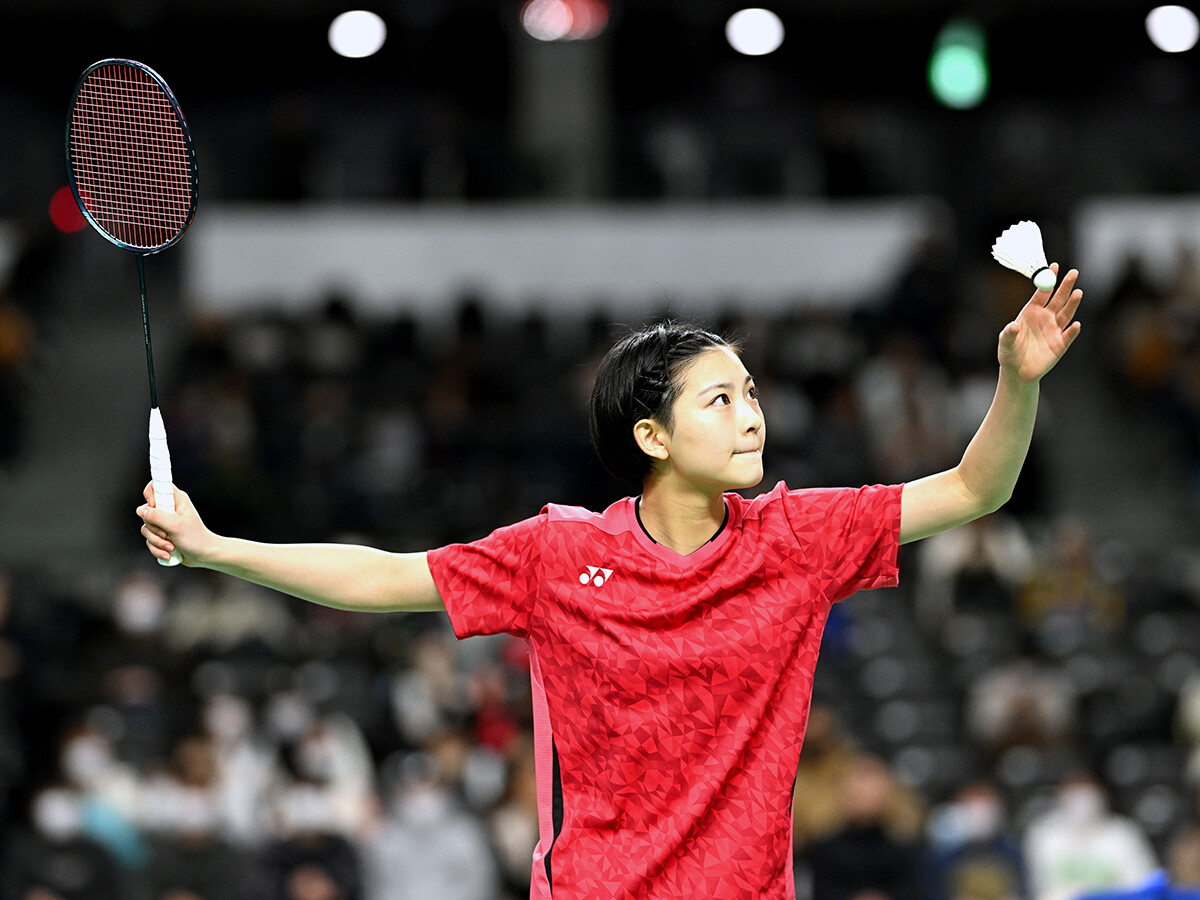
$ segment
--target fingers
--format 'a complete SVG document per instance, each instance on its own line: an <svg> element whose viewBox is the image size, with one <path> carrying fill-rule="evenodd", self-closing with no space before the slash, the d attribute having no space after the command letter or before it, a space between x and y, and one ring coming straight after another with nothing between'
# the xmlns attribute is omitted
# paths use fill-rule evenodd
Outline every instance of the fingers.
<svg viewBox="0 0 1200 900"><path fill-rule="evenodd" d="M146 524L141 528L141 533L146 540L147 547L153 555L167 559L175 548L174 544L163 532Z"/></svg>
<svg viewBox="0 0 1200 900"><path fill-rule="evenodd" d="M137 514L142 518L143 522L140 532L146 540L147 546L152 554L161 558L168 558L175 547L171 540L162 520L167 514L150 505L142 505L137 510Z"/></svg>
<svg viewBox="0 0 1200 900"><path fill-rule="evenodd" d="M1031 297L1030 305L1043 307L1054 314L1059 327L1065 329L1075 317L1083 296L1083 291L1075 287L1079 274L1078 269L1070 269L1063 277L1052 293L1038 291ZM1051 263L1049 267L1057 273L1059 269L1058 263Z"/></svg>
<svg viewBox="0 0 1200 900"><path fill-rule="evenodd" d="M1075 321L1063 332L1064 342L1064 349L1064 354L1070 347L1081 332L1082 327L1081 323Z"/></svg>
<svg viewBox="0 0 1200 900"><path fill-rule="evenodd" d="M178 488L174 488L176 504L176 510L172 512L156 507L152 484L147 484L142 493L146 502L136 508L136 513L143 521L140 533L145 539L148 550L155 557L162 560L169 560L175 552L183 552L174 542L174 537L187 530L191 521L196 515L187 493Z"/></svg>
<svg viewBox="0 0 1200 900"><path fill-rule="evenodd" d="M136 513L144 522L160 529L164 527L163 516L168 515L151 504L146 504L138 507Z"/></svg>
<svg viewBox="0 0 1200 900"><path fill-rule="evenodd" d="M161 516L173 514L159 509L155 501L155 496L152 483L148 483L143 492L146 503L137 509L138 516L147 521L151 521L157 524L163 524ZM175 502L175 515L192 511L189 495L180 488L173 486L173 490Z"/></svg>
<svg viewBox="0 0 1200 900"><path fill-rule="evenodd" d="M144 505L137 508L137 514L143 521L141 532L147 539L154 538L170 543L167 518L174 519L175 515L166 512L149 505Z"/></svg>
<svg viewBox="0 0 1200 900"><path fill-rule="evenodd" d="M1074 291L1079 274L1078 269L1070 269L1062 278L1047 304L1048 306L1050 302L1064 304ZM1057 263L1052 266L1057 270Z"/></svg>
<svg viewBox="0 0 1200 900"><path fill-rule="evenodd" d="M1036 287L1025 306L1026 309L1034 307L1050 308L1069 278L1073 284L1072 272L1060 281L1056 281L1056 285L1047 291ZM1058 262L1053 262L1048 265L1057 278L1059 270Z"/></svg>
<svg viewBox="0 0 1200 900"><path fill-rule="evenodd" d="M1077 269L1071 269L1062 280L1052 299L1045 305L1055 313L1057 322L1060 328L1065 328L1073 321L1083 296L1083 292L1075 287L1079 274Z"/></svg>
<svg viewBox="0 0 1200 900"><path fill-rule="evenodd" d="M1030 298L1029 304L1032 305L1048 306L1051 301L1055 288L1053 285L1050 290L1045 290L1035 287L1035 291ZM1059 266L1057 262L1052 262L1047 265L1055 275L1057 284L1057 278L1059 270Z"/></svg>
<svg viewBox="0 0 1200 900"><path fill-rule="evenodd" d="M1058 320L1061 326L1066 327L1074 318L1081 302L1083 295L1082 290L1075 289L1069 295L1058 312Z"/></svg>
<svg viewBox="0 0 1200 900"><path fill-rule="evenodd" d="M169 533L160 520L160 512L152 508L142 507L138 511L143 519L143 525L140 530L147 539L157 539L170 542Z"/></svg>

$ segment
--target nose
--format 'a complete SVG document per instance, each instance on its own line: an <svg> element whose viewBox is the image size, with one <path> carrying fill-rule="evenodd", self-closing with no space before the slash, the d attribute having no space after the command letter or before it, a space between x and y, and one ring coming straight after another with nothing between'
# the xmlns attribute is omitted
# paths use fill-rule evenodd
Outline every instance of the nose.
<svg viewBox="0 0 1200 900"><path fill-rule="evenodd" d="M756 433L762 429L764 425L764 419L761 411L757 404L752 402L745 402L743 405L743 428L745 433L750 434Z"/></svg>

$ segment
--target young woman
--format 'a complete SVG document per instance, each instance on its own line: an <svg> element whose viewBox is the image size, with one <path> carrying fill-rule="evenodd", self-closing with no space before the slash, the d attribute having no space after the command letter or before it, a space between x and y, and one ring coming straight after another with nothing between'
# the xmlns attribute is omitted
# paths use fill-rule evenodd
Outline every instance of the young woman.
<svg viewBox="0 0 1200 900"><path fill-rule="evenodd" d="M904 485L790 490L783 483L750 501L733 492L761 481L766 427L754 383L734 348L717 335L678 325L657 325L627 336L610 350L599 369L591 401L592 438L605 467L641 490L600 513L550 504L537 516L497 530L482 540L400 555L359 546L261 544L209 532L185 493L177 489L174 515L154 508L151 487L138 511L149 551L162 559L178 548L186 565L210 568L328 606L365 611L446 610L458 637L503 632L527 638L531 654L541 835L533 861L532 898L564 900L604 898L792 898L791 791L804 734L819 644L831 604L857 591L898 582L898 547L995 511L1010 496L1031 440L1041 381L1079 334L1077 272L1072 269L1053 293L1038 291L999 336L999 382L991 408L957 467Z"/></svg>

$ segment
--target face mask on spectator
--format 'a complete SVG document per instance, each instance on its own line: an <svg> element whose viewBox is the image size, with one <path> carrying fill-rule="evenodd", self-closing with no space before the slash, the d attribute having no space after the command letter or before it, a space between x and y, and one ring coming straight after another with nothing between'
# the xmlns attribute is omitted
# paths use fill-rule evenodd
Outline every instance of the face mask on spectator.
<svg viewBox="0 0 1200 900"><path fill-rule="evenodd" d="M74 738L68 743L63 752L62 765L64 773L69 779L79 784L92 784L110 768L112 760L111 749L103 738L93 735L87 735Z"/></svg>
<svg viewBox="0 0 1200 900"><path fill-rule="evenodd" d="M432 826L444 818L449 810L450 802L446 790L431 784L418 784L410 786L403 791L398 802L398 813L400 818L408 824L418 828Z"/></svg>
<svg viewBox="0 0 1200 900"><path fill-rule="evenodd" d="M288 789L280 800L279 809L281 822L285 831L293 833L324 833L334 830L336 821L332 806L324 791L314 786L306 785L296 785Z"/></svg>
<svg viewBox="0 0 1200 900"><path fill-rule="evenodd" d="M245 736L250 731L251 715L249 705L244 698L232 695L223 695L212 698L205 708L204 721L206 729L220 741L233 741Z"/></svg>
<svg viewBox="0 0 1200 900"><path fill-rule="evenodd" d="M38 795L34 802L31 815L34 824L38 831L52 841L63 841L76 836L81 832L83 818L82 805L79 798L74 792L63 789L49 789Z"/></svg>
<svg viewBox="0 0 1200 900"><path fill-rule="evenodd" d="M121 631L129 634L140 635L151 634L157 631L161 625L164 615L165 600L161 586L147 579L134 578L127 581L119 587L114 598L113 614L115 623Z"/></svg>
<svg viewBox="0 0 1200 900"><path fill-rule="evenodd" d="M996 836L1001 830L1004 815L1002 805L993 798L975 797L961 801L958 808L963 837L967 841L985 840Z"/></svg>
<svg viewBox="0 0 1200 900"><path fill-rule="evenodd" d="M1100 789L1090 784L1080 783L1063 788L1059 796L1059 804L1068 819L1073 823L1082 824L1098 819L1104 811L1105 805L1104 795Z"/></svg>

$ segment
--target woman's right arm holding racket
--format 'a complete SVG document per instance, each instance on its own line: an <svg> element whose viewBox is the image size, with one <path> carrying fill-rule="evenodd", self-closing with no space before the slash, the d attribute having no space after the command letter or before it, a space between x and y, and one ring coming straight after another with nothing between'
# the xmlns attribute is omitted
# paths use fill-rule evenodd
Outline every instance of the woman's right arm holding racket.
<svg viewBox="0 0 1200 900"><path fill-rule="evenodd" d="M440 610L444 608L423 553L397 554L363 546L343 544L271 544L221 536L207 529L185 491L175 488L176 511L171 513L155 508L152 486L148 484L144 492L147 502L136 510L144 523L141 530L151 554L160 559L168 558L174 548L180 551L185 565L205 568L231 575L305 600L340 609L375 612Z"/></svg>

